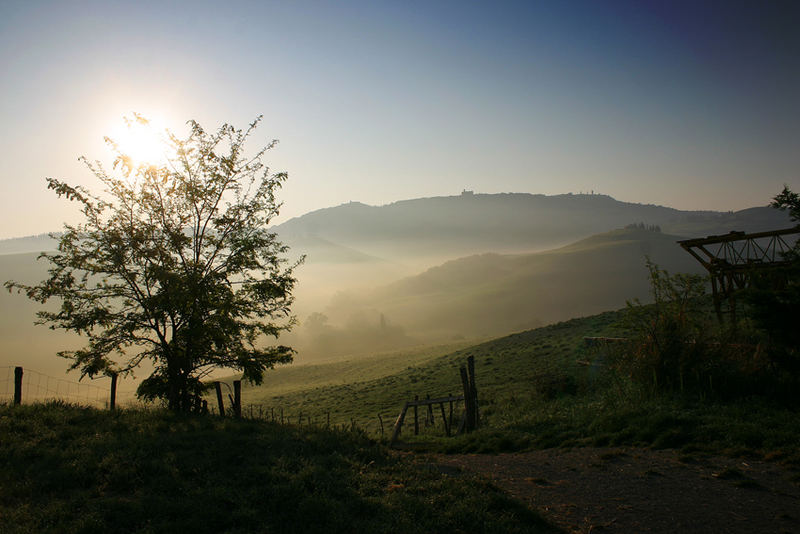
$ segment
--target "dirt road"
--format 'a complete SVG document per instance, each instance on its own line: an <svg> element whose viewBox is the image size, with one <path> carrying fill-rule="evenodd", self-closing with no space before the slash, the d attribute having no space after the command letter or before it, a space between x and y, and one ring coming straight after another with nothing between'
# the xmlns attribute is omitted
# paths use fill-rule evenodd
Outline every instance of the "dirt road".
<svg viewBox="0 0 800 534"><path fill-rule="evenodd" d="M481 474L567 531L577 533L599 532L610 533L800 533L800 472L779 463L716 457L681 457L677 452L630 448L590 448L493 455L433 455L434 460L445 467L444 472L456 468Z"/></svg>

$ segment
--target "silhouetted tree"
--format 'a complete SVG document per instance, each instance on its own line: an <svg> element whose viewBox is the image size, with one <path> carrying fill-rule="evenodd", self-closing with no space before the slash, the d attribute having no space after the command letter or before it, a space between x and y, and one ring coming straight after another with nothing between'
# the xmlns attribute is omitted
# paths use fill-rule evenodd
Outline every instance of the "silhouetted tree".
<svg viewBox="0 0 800 534"><path fill-rule="evenodd" d="M797 319L800 315L800 240L786 255L787 265L778 272L769 273L754 279L747 296L751 316L757 325L767 336L768 350L779 371L785 372L796 381L800 381L800 331L797 324ZM800 225L800 196L784 186L783 190L773 198L772 207L788 212L792 221Z"/></svg>
<svg viewBox="0 0 800 534"><path fill-rule="evenodd" d="M788 212L792 221L800 223L800 195L792 191L785 185L782 191L774 197L771 206L777 209Z"/></svg>
<svg viewBox="0 0 800 534"><path fill-rule="evenodd" d="M57 252L40 255L51 263L48 278L34 286L7 281L8 290L18 289L37 302L60 300L59 311L40 311L37 322L83 334L89 341L83 349L58 353L72 360L71 369L80 369L81 377L107 373L130 373L144 361L150 359L156 370L138 386L137 395L147 400L162 399L172 410L189 411L195 407L203 390L201 379L216 367L243 371L243 378L259 383L265 370L292 360L293 349L282 345L271 346L265 342L293 325L290 309L295 281L293 268L281 257L287 250L266 227L280 210L274 194L287 177L285 173L272 174L262 161L263 154L275 145L274 141L248 157L243 146L260 121L260 117L244 131L225 124L212 135L190 120L190 134L183 140L167 132L165 165L136 164L113 140L105 138L115 157L111 174L101 164L81 158L105 187L105 195L95 195L84 189L48 177L48 188L81 206L84 221L76 226L66 225ZM136 114L136 122L148 122Z"/></svg>

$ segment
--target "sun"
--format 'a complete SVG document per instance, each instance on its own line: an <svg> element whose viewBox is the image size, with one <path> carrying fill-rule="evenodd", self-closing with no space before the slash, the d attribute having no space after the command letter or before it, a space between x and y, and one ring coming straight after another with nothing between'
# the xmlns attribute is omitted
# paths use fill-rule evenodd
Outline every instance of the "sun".
<svg viewBox="0 0 800 534"><path fill-rule="evenodd" d="M122 124L117 124L110 139L115 143L120 153L130 158L132 167L137 168L141 166L159 166L167 162L169 147L165 128L161 127L159 120L146 118L135 113L133 118L124 117Z"/></svg>

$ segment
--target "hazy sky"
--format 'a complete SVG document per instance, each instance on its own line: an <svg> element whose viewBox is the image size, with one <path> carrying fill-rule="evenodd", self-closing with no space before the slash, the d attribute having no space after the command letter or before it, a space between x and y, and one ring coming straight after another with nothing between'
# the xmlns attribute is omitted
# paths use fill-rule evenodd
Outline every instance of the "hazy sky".
<svg viewBox="0 0 800 534"><path fill-rule="evenodd" d="M733 210L767 203L785 183L800 188L800 2L723 1L719 2L566 2L370 1L358 2L55 2L2 0L0 14L0 238L58 230L64 220L75 220L66 203L45 190L45 176L97 188L93 178L76 157L108 158L101 140L134 111L162 120L180 132L191 117L210 129L226 121L242 127L259 114L265 115L259 138L282 141L267 160L275 170L287 170L291 176L281 196L285 203L282 219L354 199L376 205L407 198L457 194L465 187L480 192L526 192L550 194L595 190L627 201L662 204L685 209Z"/></svg>

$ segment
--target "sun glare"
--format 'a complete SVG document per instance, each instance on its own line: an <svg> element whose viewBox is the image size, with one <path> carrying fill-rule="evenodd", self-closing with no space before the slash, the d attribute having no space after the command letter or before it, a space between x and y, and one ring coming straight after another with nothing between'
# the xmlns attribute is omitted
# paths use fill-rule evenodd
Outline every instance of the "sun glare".
<svg viewBox="0 0 800 534"><path fill-rule="evenodd" d="M156 165L161 165L167 161L168 143L165 128L157 121L136 115L132 118L125 118L123 122L116 127L111 138L117 145L121 153L131 158L133 167Z"/></svg>

